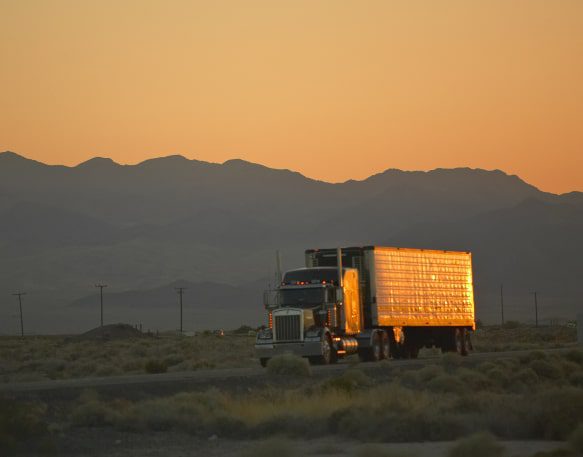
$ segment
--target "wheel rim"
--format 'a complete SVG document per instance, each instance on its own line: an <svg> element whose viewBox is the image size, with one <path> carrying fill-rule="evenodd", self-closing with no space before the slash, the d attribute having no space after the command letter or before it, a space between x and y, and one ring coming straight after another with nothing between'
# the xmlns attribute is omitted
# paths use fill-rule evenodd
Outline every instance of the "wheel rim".
<svg viewBox="0 0 583 457"><path fill-rule="evenodd" d="M330 344L327 337L325 337L322 343L322 357L325 363L329 363L330 359L331 351Z"/></svg>

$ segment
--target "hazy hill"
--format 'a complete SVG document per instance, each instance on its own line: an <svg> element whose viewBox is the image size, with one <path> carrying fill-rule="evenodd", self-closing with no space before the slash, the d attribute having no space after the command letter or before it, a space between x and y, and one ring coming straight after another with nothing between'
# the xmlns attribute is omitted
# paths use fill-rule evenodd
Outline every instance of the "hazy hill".
<svg viewBox="0 0 583 457"><path fill-rule="evenodd" d="M313 180L288 170L277 170L235 159L219 165L173 156L149 160L136 165L119 165L109 159L94 158L75 167L49 166L9 152L0 153L0 288L8 292L18 287L34 293L26 298L33 309L54 310L39 322L39 331L56 330L65 324L56 311L92 292L95 281L105 281L112 285L111 293L148 290L147 295L181 277L197 284L221 283L235 287L234 295L244 293L236 288L262 277L261 284L273 277L274 250L281 249L285 267L301 266L305 247L378 244L473 250L474 256L478 310L483 319L497 319L497 292L500 282L507 284L509 307L515 306L515 318L530 318L530 291L535 288L552 301L552 315L569 317L580 304L583 288L576 276L581 270L580 254L583 250L583 193L575 192L559 196L540 191L516 177L501 172L469 169L439 169L428 172L405 172L391 169L364 180L333 184ZM207 288L216 300L205 302L210 322L231 299L219 293L225 286ZM248 294L241 302L243 313L256 311ZM65 313L73 323L83 306L75 306ZM122 294L117 308L127 307L130 299ZM256 287L256 306L260 308L261 297ZM8 331L4 325L0 314L0 332ZM7 295L5 309L12 309ZM162 308L151 315L165 315Z"/></svg>
<svg viewBox="0 0 583 457"><path fill-rule="evenodd" d="M187 329L237 328L243 323L255 324L263 319L263 310L261 306L261 293L265 284L252 283L240 286L211 282L203 282L197 283L183 280L179 280L155 288L120 292L105 290L104 301L104 320L109 323L121 322L140 323L147 328L179 329L179 299L176 288L181 287L185 288L183 295L183 326ZM87 320L86 326L90 327L98 321L100 300L98 290L72 302L70 307L72 314L82 311Z"/></svg>

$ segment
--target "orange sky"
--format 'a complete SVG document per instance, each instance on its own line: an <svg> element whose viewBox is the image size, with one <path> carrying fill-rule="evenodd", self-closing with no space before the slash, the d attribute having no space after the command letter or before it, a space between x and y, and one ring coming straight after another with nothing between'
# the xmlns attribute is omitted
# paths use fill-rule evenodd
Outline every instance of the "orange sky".
<svg viewBox="0 0 583 457"><path fill-rule="evenodd" d="M0 0L0 150L8 149L47 163L75 164L97 155L110 157L121 163L134 163L152 157L177 153L193 158L218 162L237 157L279 168L290 168L315 178L333 181L364 177L387 168L422 169L463 166L501 169L518 175L541 188L555 193L583 189L583 0L390 1L306 0L164 0L69 1L51 0Z"/></svg>

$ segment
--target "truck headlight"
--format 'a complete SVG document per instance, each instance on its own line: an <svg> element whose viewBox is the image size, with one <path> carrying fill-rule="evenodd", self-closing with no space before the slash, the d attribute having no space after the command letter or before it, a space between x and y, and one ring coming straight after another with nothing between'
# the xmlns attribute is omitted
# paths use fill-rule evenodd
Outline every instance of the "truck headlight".
<svg viewBox="0 0 583 457"><path fill-rule="evenodd" d="M273 333L271 328L266 328L261 330L260 330L257 335L257 338L261 340L268 340L273 339Z"/></svg>

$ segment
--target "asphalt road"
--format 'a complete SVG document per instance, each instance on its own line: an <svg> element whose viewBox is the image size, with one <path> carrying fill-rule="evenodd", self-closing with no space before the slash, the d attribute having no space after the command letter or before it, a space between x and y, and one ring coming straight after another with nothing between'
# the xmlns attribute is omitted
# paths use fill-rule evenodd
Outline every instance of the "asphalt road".
<svg viewBox="0 0 583 457"><path fill-rule="evenodd" d="M207 387L222 383L259 382L267 378L266 370L258 365L254 368L215 369L157 374L144 374L43 381L0 384L0 394L35 393L45 393L92 388L96 389L107 388L125 387L125 389L150 387L154 388L168 386L176 388L182 385L203 385ZM358 368L373 376L388 374L396 368L413 368L440 361L440 357L428 357L411 360L393 360L378 362L357 363ZM532 350L483 353L473 353L469 356L462 359L462 363L469 365L487 360L491 360L503 358L518 357L529 354ZM322 366L312 366L313 378L323 378L337 375L354 366L357 359L350 358L334 365ZM561 352L570 348L547 349L543 352Z"/></svg>

